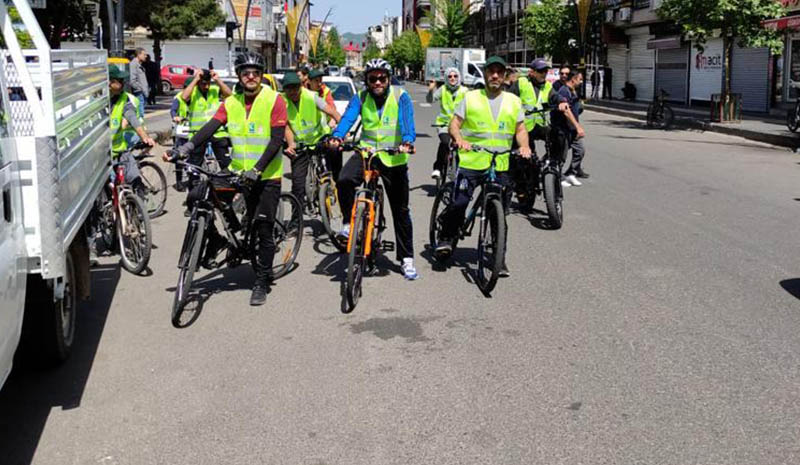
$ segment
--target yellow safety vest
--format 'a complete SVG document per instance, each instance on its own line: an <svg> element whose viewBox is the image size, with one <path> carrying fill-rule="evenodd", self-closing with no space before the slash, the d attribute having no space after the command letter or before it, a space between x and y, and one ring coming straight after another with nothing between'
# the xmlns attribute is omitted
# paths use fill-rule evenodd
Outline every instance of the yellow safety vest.
<svg viewBox="0 0 800 465"><path fill-rule="evenodd" d="M386 99L380 117L376 103L368 92L362 92L362 95L366 94L361 106L362 133L360 145L378 150L379 158L385 166L390 167L407 164L409 155L403 154L390 155L379 150L398 147L402 142L402 135L399 123L399 99L406 92L397 86L390 86L389 94Z"/></svg>
<svg viewBox="0 0 800 465"><path fill-rule="evenodd" d="M236 93L226 98L224 103L227 114L227 124L232 145L231 162L229 166L231 171L241 172L253 169L267 148L271 135L271 128L270 124L272 111L279 94L267 86L263 86L251 106L249 116L246 111L244 93ZM282 175L282 163L283 157L278 155L269 164L262 174L262 179L280 179Z"/></svg>
<svg viewBox="0 0 800 465"><path fill-rule="evenodd" d="M462 137L473 146L496 150L507 150L511 149L516 129L518 116L522 108L522 104L520 98L508 92L502 92L503 101L498 116L494 121L486 91L482 89L468 92L465 98L466 111L461 130ZM482 151L459 151L460 167L472 170L485 170L490 167L492 155ZM500 172L509 171L509 154L496 157L496 170Z"/></svg>

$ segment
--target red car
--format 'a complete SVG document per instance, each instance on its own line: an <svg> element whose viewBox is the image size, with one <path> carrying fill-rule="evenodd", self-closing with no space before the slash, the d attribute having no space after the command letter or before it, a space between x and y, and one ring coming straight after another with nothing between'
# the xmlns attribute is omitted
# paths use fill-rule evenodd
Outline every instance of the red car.
<svg viewBox="0 0 800 465"><path fill-rule="evenodd" d="M194 68L184 65L175 65L169 64L161 67L161 82L162 92L166 93L174 89L182 89L187 78L194 76Z"/></svg>

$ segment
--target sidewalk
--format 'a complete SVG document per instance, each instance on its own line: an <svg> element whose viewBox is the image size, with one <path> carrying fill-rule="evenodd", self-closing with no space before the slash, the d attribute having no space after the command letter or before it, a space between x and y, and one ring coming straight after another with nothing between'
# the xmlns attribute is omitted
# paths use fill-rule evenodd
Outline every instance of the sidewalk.
<svg viewBox="0 0 800 465"><path fill-rule="evenodd" d="M709 119L709 110L672 106L675 114L675 120L672 126L677 127L722 133L793 149L800 147L800 134L793 134L787 128L782 116L765 115L761 116L743 115L742 122L722 123L712 123ZM587 100L584 105L585 109L614 115L633 118L645 121L648 103L613 100Z"/></svg>

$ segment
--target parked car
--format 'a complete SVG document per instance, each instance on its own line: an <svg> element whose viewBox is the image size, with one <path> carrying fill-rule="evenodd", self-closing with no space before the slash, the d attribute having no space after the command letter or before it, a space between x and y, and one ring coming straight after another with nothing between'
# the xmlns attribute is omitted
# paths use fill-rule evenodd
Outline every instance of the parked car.
<svg viewBox="0 0 800 465"><path fill-rule="evenodd" d="M340 74L340 68L337 66L329 66L326 70L328 76L339 76Z"/></svg>
<svg viewBox="0 0 800 465"><path fill-rule="evenodd" d="M195 71L195 68L185 65L175 65L169 64L161 67L161 89L163 93L167 93L173 90L182 89L187 78L192 77Z"/></svg>
<svg viewBox="0 0 800 465"><path fill-rule="evenodd" d="M345 77L323 76L323 82L331 91L337 111L341 114L343 114L348 104L357 91L352 79Z"/></svg>

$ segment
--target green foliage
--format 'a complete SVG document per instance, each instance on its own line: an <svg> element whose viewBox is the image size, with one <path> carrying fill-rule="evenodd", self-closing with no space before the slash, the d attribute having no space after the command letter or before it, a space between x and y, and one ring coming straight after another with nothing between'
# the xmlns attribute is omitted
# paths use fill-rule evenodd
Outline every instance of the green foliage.
<svg viewBox="0 0 800 465"><path fill-rule="evenodd" d="M402 33L387 49L383 57L394 66L401 68L407 65L413 70L420 70L424 66L425 56L425 50L421 45L419 37L415 31L408 30Z"/></svg>
<svg viewBox="0 0 800 465"><path fill-rule="evenodd" d="M363 58L364 62L372 59L381 57L382 54L379 48L371 37L367 37L367 45L365 49L363 54Z"/></svg>
<svg viewBox="0 0 800 465"><path fill-rule="evenodd" d="M33 10L39 24L49 43L52 48L60 48L62 38L73 40L84 40L92 35L92 17L87 4L82 0L60 0L47 2L47 8Z"/></svg>
<svg viewBox="0 0 800 465"><path fill-rule="evenodd" d="M128 27L142 26L149 29L153 38L157 37L162 40L178 40L196 34L210 31L224 23L225 17L216 0L125 0L125 21Z"/></svg>
<svg viewBox="0 0 800 465"><path fill-rule="evenodd" d="M469 8L464 6L462 0L431 0L432 9L425 15L431 25L431 29L432 37L429 46L434 47L453 47L460 48L465 46L466 23L469 17Z"/></svg>
<svg viewBox="0 0 800 465"><path fill-rule="evenodd" d="M578 30L577 12L575 6L569 6L560 0L543 0L528 6L523 22L523 33L527 41L539 56L551 55L555 61L566 62L572 58L577 50L570 45L570 41L577 44Z"/></svg>
<svg viewBox="0 0 800 465"><path fill-rule="evenodd" d="M345 65L346 61L346 56L342 46L340 36L336 28L332 26L324 42L326 46L327 60L330 65L338 66L340 67Z"/></svg>
<svg viewBox="0 0 800 465"><path fill-rule="evenodd" d="M33 41L30 35L27 31L16 8L14 7L9 7L8 11L17 40L22 49L28 49L33 48ZM2 36L0 36L0 48L6 48L5 42Z"/></svg>
<svg viewBox="0 0 800 465"><path fill-rule="evenodd" d="M711 2L704 0L664 0L657 13L664 19L672 20L681 27L687 39L695 40L700 49L715 29L721 31L723 37L735 36L742 46L757 47L770 47L773 53L780 53L783 45L782 33L762 27L762 21L781 17L787 13L779 1L771 0L718 0Z"/></svg>

